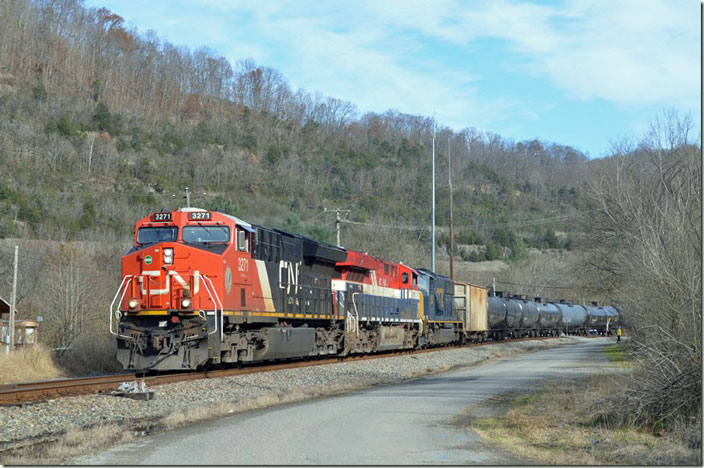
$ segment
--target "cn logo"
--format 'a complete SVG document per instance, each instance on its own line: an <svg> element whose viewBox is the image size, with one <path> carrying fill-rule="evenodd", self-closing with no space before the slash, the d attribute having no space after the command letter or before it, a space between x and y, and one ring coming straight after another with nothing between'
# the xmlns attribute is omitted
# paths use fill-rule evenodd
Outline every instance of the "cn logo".
<svg viewBox="0 0 704 468"><path fill-rule="evenodd" d="M281 260L279 266L279 289L286 289L286 294L290 294L293 285L295 295L298 294L299 288L299 279L301 262L294 263L289 261Z"/></svg>

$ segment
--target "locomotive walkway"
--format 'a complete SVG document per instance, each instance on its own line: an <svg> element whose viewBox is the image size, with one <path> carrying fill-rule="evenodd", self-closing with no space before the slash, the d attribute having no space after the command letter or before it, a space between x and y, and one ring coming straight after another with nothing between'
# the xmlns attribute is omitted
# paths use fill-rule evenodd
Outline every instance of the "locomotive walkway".
<svg viewBox="0 0 704 468"><path fill-rule="evenodd" d="M207 465L212 464L270 464L281 465L304 464L375 464L514 464L520 462L483 445L473 432L453 423L469 407L481 404L485 400L541 379L567 373L574 375L588 372L607 360L600 349L609 342L606 338L582 339L578 344L517 355L490 361L486 364L440 374L406 383L382 387L334 397L240 414L141 439L136 442L78 461L82 464L138 465L151 464ZM207 446L207 450L192 450L197 446Z"/></svg>

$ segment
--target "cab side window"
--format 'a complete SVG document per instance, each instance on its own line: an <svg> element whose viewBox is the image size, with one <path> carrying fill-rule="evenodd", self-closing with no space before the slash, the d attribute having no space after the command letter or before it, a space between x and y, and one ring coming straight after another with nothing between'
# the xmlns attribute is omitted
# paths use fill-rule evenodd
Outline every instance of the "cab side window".
<svg viewBox="0 0 704 468"><path fill-rule="evenodd" d="M403 274L402 272L402 283L404 284L408 284L408 273L404 272Z"/></svg>
<svg viewBox="0 0 704 468"><path fill-rule="evenodd" d="M237 228L237 250L240 251L249 252L250 233L244 230Z"/></svg>

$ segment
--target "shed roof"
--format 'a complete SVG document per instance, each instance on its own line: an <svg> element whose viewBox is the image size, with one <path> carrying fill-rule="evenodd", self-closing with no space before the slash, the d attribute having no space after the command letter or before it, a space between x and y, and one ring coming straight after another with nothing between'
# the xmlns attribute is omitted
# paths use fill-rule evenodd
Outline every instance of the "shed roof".
<svg viewBox="0 0 704 468"><path fill-rule="evenodd" d="M0 315L5 314L9 314L10 310L10 306L9 302L8 302L1 297L0 298Z"/></svg>

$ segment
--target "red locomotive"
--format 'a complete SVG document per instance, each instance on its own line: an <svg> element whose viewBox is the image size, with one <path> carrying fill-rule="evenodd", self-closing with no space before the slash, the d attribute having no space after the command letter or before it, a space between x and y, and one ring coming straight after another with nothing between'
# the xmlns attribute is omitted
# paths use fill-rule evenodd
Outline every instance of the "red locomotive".
<svg viewBox="0 0 704 468"><path fill-rule="evenodd" d="M186 208L175 211L155 213L137 222L133 248L122 257L122 281L111 306L110 331L117 336L119 362L127 369L192 369L205 365L380 350L414 346L421 327L417 312L419 298L416 272L406 266L382 261L376 258L279 230L251 224L229 215L192 208Z"/></svg>

